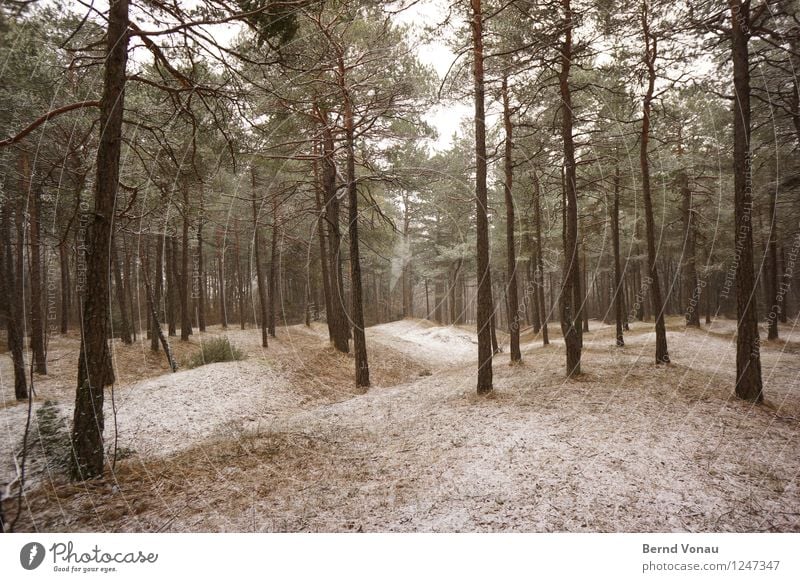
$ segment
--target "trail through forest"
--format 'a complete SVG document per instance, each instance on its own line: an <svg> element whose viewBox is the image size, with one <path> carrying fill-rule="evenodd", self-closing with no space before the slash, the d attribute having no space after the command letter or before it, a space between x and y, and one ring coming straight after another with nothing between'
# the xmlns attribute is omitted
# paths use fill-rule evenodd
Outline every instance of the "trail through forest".
<svg viewBox="0 0 800 582"><path fill-rule="evenodd" d="M368 328L373 387L364 395L352 383L352 357L333 351L323 325L284 327L263 351L258 330L224 332L248 356L242 361L207 365L144 378L135 375L141 358L151 358L146 347L115 345L120 382L115 389L120 458L113 473L100 480L70 484L33 449L32 479L20 523L23 529L51 531L800 531L800 395L798 391L800 332L790 325L781 330L782 340L763 344L767 406L752 406L730 394L734 366L733 322L719 321L703 330L684 329L679 321L667 321L674 364L655 367L650 356L656 337L647 323L634 324L623 349L614 347L614 328L594 321L584 340L584 374L574 381L563 378L563 339L545 347L528 331L522 333L523 368L508 366L507 352L495 357L495 392L486 399L474 395L475 332L465 327L441 327L422 320L405 320ZM54 338L50 356L61 370L37 382L36 408L51 399L64 419L71 418L71 374L77 340ZM14 403L11 383L3 380L3 481L14 475L10 445L20 446L27 405ZM223 332L218 329L176 346L184 361L200 341ZM115 442L109 397L106 444ZM11 371L10 358L4 354L0 367L4 379Z"/></svg>

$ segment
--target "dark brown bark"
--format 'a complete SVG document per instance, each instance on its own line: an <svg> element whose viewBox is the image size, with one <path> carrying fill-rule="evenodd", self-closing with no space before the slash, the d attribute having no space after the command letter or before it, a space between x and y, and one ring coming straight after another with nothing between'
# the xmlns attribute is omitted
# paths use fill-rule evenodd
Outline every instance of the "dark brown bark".
<svg viewBox="0 0 800 582"><path fill-rule="evenodd" d="M82 320L82 337L78 367L78 376L72 432L72 455L71 474L73 479L87 479L102 475L104 462L103 438L104 420L103 411L104 387L115 382L107 337L110 300L110 246L119 176L128 40L128 0L111 0L109 9L103 89L101 98L100 131L96 169L94 214L91 221L86 259L86 287L83 291Z"/></svg>
<svg viewBox="0 0 800 582"><path fill-rule="evenodd" d="M131 256L128 250L127 239L124 235L121 235L122 245L124 273L124 279L123 283L125 300L127 304L132 341L136 342L139 329L139 324L137 316L138 312L134 305L134 287L133 282L135 279L132 272Z"/></svg>
<svg viewBox="0 0 800 582"><path fill-rule="evenodd" d="M275 337L276 333L275 329L276 321L276 295L278 287L279 261L280 263L279 244L279 221L278 202L277 195L273 195L272 200L272 223L271 254L269 270L268 309L268 330L270 336Z"/></svg>
<svg viewBox="0 0 800 582"><path fill-rule="evenodd" d="M181 266L179 282L181 325L181 341L188 341L192 331L190 299L191 291L191 281L189 267L190 244L189 239L190 213L189 215L189 191L188 180L184 177L182 186L183 196L182 244L181 261Z"/></svg>
<svg viewBox="0 0 800 582"><path fill-rule="evenodd" d="M489 256L489 239L487 197L487 164L484 85L483 20L481 0L471 0L472 15L471 19L473 62L475 113L476 201L476 249L478 285L477 294L478 369L477 386L478 395L491 392L493 388L492 354L492 333L494 306L492 296Z"/></svg>
<svg viewBox="0 0 800 582"><path fill-rule="evenodd" d="M117 247L118 243L117 239L122 235L116 234L112 242L111 254L115 291L118 309L120 313L120 323L119 336L123 343L129 345L133 343L127 309L125 291L120 264L119 252Z"/></svg>
<svg viewBox="0 0 800 582"><path fill-rule="evenodd" d="M543 345L549 345L548 326L548 318L545 303L544 277L543 260L542 256L543 250L541 228L541 199L540 183L537 175L534 171L533 177L534 181L534 218L536 242L536 262L535 285L534 291L539 307L539 311L541 315L541 332Z"/></svg>
<svg viewBox="0 0 800 582"><path fill-rule="evenodd" d="M425 294L426 310L425 319L430 319L430 309L429 294L428 281L427 277L424 281L425 287Z"/></svg>
<svg viewBox="0 0 800 582"><path fill-rule="evenodd" d="M791 277L792 273L786 271L786 266L785 249L782 244L778 253L779 279L780 284L779 289L781 293L779 304L779 321L782 323L787 323L788 317L787 315L789 307L788 301L789 297L789 293L788 292L791 285Z"/></svg>
<svg viewBox="0 0 800 582"><path fill-rule="evenodd" d="M623 280L620 263L619 217L620 187L620 182L619 167L616 165L613 181L613 186L614 198L611 213L611 220L613 251L614 256L613 283L613 303L615 315L616 341L616 346L624 346L623 324L624 322L624 303Z"/></svg>
<svg viewBox="0 0 800 582"><path fill-rule="evenodd" d="M30 343L35 373L40 374L47 374L46 351L45 347L42 296L41 232L41 224L40 215L41 205L40 192L32 183L31 176L30 157L26 150L22 150L20 154L20 185L22 194L26 196L29 222L29 237L28 241L29 255L30 311Z"/></svg>
<svg viewBox="0 0 800 582"><path fill-rule="evenodd" d="M165 235L164 244L165 249L166 295L166 303L165 307L166 313L166 319L168 327L168 335L172 337L177 335L176 296L177 278L176 257L177 245L174 237Z"/></svg>
<svg viewBox="0 0 800 582"><path fill-rule="evenodd" d="M21 240L13 241L11 214L11 203L7 199L2 209L1 239L2 255L2 272L0 272L0 291L5 299L5 318L7 337L7 344L11 355L14 374L15 399L20 400L28 399L28 392L24 346L22 297L18 283L22 278L22 264L16 261L12 248L14 244L21 246Z"/></svg>
<svg viewBox="0 0 800 582"><path fill-rule="evenodd" d="M206 302L207 298L206 279L203 249L203 242L202 233L203 227L202 206L201 209L201 216L198 221L197 240L197 266L198 270L197 274L198 284L197 294L198 324L198 328L201 333L206 331Z"/></svg>
<svg viewBox="0 0 800 582"><path fill-rule="evenodd" d="M734 203L736 252L735 257L736 268L735 277L738 329L737 334L737 378L735 392L739 398L760 403L763 399L763 391L760 356L760 341L758 327L756 282L753 271L752 196L752 182L750 150L751 118L750 108L749 33L749 2L744 4L739 0L730 0L732 31L732 54L735 96L733 109L734 127Z"/></svg>
<svg viewBox="0 0 800 582"><path fill-rule="evenodd" d="M589 332L589 293L588 276L585 241L582 241L580 246L582 257L583 292L579 294L581 306L582 332ZM583 337L581 333L581 344L582 346Z"/></svg>
<svg viewBox="0 0 800 582"><path fill-rule="evenodd" d="M70 278L69 255L66 240L59 245L60 272L61 278L61 304L60 333L65 335L68 331L71 305L71 283Z"/></svg>
<svg viewBox="0 0 800 582"><path fill-rule="evenodd" d="M564 151L564 264L562 286L560 297L562 331L565 339L566 353L566 372L568 377L579 375L581 371L581 352L582 348L580 310L580 281L577 234L577 201L575 157L573 131L573 114L569 76L573 56L572 33L574 24L570 0L562 0L565 21L564 38L561 54L561 67L559 75L561 128Z"/></svg>
<svg viewBox="0 0 800 582"><path fill-rule="evenodd" d="M643 60L647 70L647 84L646 91L643 101L643 115L640 139L640 165L642 177L642 190L646 223L646 233L648 252L648 267L650 292L652 308L655 315L656 349L655 359L657 364L670 363L667 343L664 316L665 305L662 299L661 289L657 267L657 252L655 244L655 227L652 204L648 151L649 144L652 103L656 78L655 63L657 52L657 42L650 30L648 0L643 0L642 7L642 27L645 44Z"/></svg>
<svg viewBox="0 0 800 582"><path fill-rule="evenodd" d="M779 295L778 282L777 222L777 216L775 212L775 205L777 194L777 189L770 197L769 211L770 213L770 227L768 233L768 249L766 281L769 311L767 315L768 340L775 340L779 339L778 322L783 296Z"/></svg>
<svg viewBox="0 0 800 582"><path fill-rule="evenodd" d="M402 314L403 318L413 317L413 286L410 255L409 236L411 215L410 208L410 197L408 191L403 191L403 229L404 253L409 253L402 257L403 264L402 269ZM462 310L457 307L456 319L460 322L464 320ZM455 280L459 281L458 276Z"/></svg>
<svg viewBox="0 0 800 582"><path fill-rule="evenodd" d="M329 326L333 333L333 343L336 350L345 353L349 353L349 330L345 307L345 300L341 264L341 239L339 219L340 209L339 199L336 194L336 170L334 154L334 144L332 130L327 124L327 115L325 115L326 123L323 127L323 188L327 218L329 272L331 287Z"/></svg>
<svg viewBox="0 0 800 582"><path fill-rule="evenodd" d="M700 291L696 268L696 234L692 201L693 196L687 173L682 171L677 175L677 185L682 198L683 232L684 236L683 257L681 263L682 271L681 275L683 286L683 299L682 304L684 308L686 326L699 327L700 323L698 304Z"/></svg>
<svg viewBox="0 0 800 582"><path fill-rule="evenodd" d="M218 290L220 322L223 329L227 329L228 325L227 308L225 277L225 242L221 233L217 232L217 244Z"/></svg>
<svg viewBox="0 0 800 582"><path fill-rule="evenodd" d="M242 330L246 329L245 308L244 285L241 266L241 252L239 236L239 225L237 219L234 226L234 249L233 249L235 264L235 280L236 290L237 308L240 326Z"/></svg>
<svg viewBox="0 0 800 582"><path fill-rule="evenodd" d="M147 273L148 269L146 256L141 256L142 266L142 272L147 302L148 316L151 321L152 329L152 336L155 341L155 352L158 352L158 344L160 342L172 372L177 371L178 366L175 360L169 343L167 338L164 334L158 319L158 313L156 307L156 303L151 285Z"/></svg>
<svg viewBox="0 0 800 582"><path fill-rule="evenodd" d="M315 197L317 216L317 233L320 249L320 260L322 283L326 317L326 321L329 333L329 341L333 341L333 331L330 318L332 310L331 303L331 284L330 279L328 254L326 242L325 227L326 221L322 206L323 185L319 171L319 163L317 157L320 153L319 143L315 142L314 147L315 158L313 162L313 169L315 180Z"/></svg>
<svg viewBox="0 0 800 582"><path fill-rule="evenodd" d="M258 220L258 206L255 194L256 190L255 177L255 172L251 169L252 186L253 194L252 207L254 240L253 245L259 303L260 323L262 343L262 347L268 347L268 323L267 292L260 251L262 245Z"/></svg>
<svg viewBox="0 0 800 582"><path fill-rule="evenodd" d="M344 61L340 56L339 65L340 80L344 101L344 115L347 158L346 171L348 203L351 302L350 320L352 325L353 342L355 359L355 378L357 387L366 388L370 386L370 379L364 325L363 302L358 226L358 194L355 171L354 128L354 115L352 102L346 83Z"/></svg>
<svg viewBox="0 0 800 582"><path fill-rule="evenodd" d="M509 101L507 76L503 76L502 83L503 120L505 135L504 160L504 196L506 211L506 235L508 282L507 286L508 320L510 339L510 362L520 362L522 358L520 348L520 316L519 309L514 229L515 213L513 195L513 127L511 119L511 109Z"/></svg>

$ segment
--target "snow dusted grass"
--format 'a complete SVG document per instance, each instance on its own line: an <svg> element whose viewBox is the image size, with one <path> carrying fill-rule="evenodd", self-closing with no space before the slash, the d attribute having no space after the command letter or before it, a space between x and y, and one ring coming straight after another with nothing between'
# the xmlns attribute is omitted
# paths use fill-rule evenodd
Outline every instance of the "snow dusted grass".
<svg viewBox="0 0 800 582"><path fill-rule="evenodd" d="M324 327L280 329L278 340L262 351L258 330L227 331L232 341L249 353L247 361L213 365L122 385L118 390L120 442L137 450L133 457L119 461L115 474L88 484L71 485L48 479L28 495L30 511L22 516L25 529L140 531L800 531L800 366L795 341L765 343L763 359L767 405L753 406L731 397L735 363L732 328L719 321L709 330L684 330L677 319L669 321L670 366L654 366L652 325L636 323L621 349L613 346L613 328L595 323L585 338L583 377L565 381L560 329L551 324L552 345L544 347L530 333L523 335L524 365L510 367L507 352L495 357L495 392L487 398L475 396L475 334L458 327L439 327L423 321L409 320L368 328L373 387L362 396L352 386L352 358L331 351ZM4 426L22 406L4 408Z"/></svg>

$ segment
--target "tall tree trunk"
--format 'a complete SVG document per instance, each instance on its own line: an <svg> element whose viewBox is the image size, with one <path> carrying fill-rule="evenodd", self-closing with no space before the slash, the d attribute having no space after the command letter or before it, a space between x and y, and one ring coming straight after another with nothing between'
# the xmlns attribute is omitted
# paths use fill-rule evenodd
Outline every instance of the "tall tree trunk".
<svg viewBox="0 0 800 582"><path fill-rule="evenodd" d="M148 316L151 321L152 330L152 337L155 341L155 347L154 352L158 353L158 346L160 341L172 373L178 370L178 366L175 360L169 343L167 338L164 334L160 324L156 307L156 303L151 285L147 274L148 268L147 260L145 255L141 255L143 281L145 285L145 291L147 299Z"/></svg>
<svg viewBox="0 0 800 582"><path fill-rule="evenodd" d="M778 320L781 307L782 295L779 295L778 282L777 222L777 216L775 212L775 206L777 194L777 189L770 198L770 203L769 207L770 215L770 227L768 233L768 253L767 276L767 286L770 310L767 317L768 333L768 340L777 340L779 336L778 327Z"/></svg>
<svg viewBox="0 0 800 582"><path fill-rule="evenodd" d="M351 286L351 308L350 319L352 323L352 327L355 361L355 373L356 385L363 388L370 387L369 370L364 325L361 271L358 226L358 195L355 171L354 130L354 118L353 105L346 83L343 56L339 60L341 86L344 99L344 115L347 158L347 181Z"/></svg>
<svg viewBox="0 0 800 582"><path fill-rule="evenodd" d="M521 362L520 339L520 317L519 310L514 230L515 213L513 195L513 129L508 91L508 82L507 75L504 75L502 81L503 118L505 134L504 161L504 195L506 210L506 234L508 283L507 287L508 317L510 340L510 362Z"/></svg>
<svg viewBox="0 0 800 582"><path fill-rule="evenodd" d="M104 78L100 116L100 134L96 167L95 194L95 207L90 227L86 277L82 314L82 337L78 368L78 376L72 433L72 453L71 475L73 479L88 479L102 474L104 462L103 438L104 420L103 411L104 387L115 382L107 336L110 301L110 247L119 174L128 42L128 0L111 0L109 9Z"/></svg>
<svg viewBox="0 0 800 582"><path fill-rule="evenodd" d="M41 207L40 192L32 183L30 161L27 151L23 150L20 155L20 179L21 193L26 196L29 220L29 239L30 309L30 346L32 353L34 369L37 374L47 374L46 354L44 336L44 320L42 310L42 275L41 252L41 224L40 211Z"/></svg>
<svg viewBox="0 0 800 582"><path fill-rule="evenodd" d="M269 271L268 315L268 327L269 335L275 337L276 333L275 329L276 321L276 295L278 287L279 261L280 263L279 246L279 216L277 195L273 195L272 202L272 226L271 255Z"/></svg>
<svg viewBox="0 0 800 582"><path fill-rule="evenodd" d="M129 316L130 328L133 342L137 341L137 333L139 330L139 322L137 318L138 311L134 305L134 296L133 281L136 280L132 272L131 255L129 253L125 235L121 235L123 251L124 281L123 284L125 301L127 302L127 308Z"/></svg>
<svg viewBox="0 0 800 582"><path fill-rule="evenodd" d="M613 301L615 314L616 342L616 346L624 346L623 326L624 314L624 310L623 299L624 295L623 288L623 281L620 262L619 217L620 183L619 166L616 166L613 182L614 199L613 202L611 222L614 259L614 270Z"/></svg>
<svg viewBox="0 0 800 582"><path fill-rule="evenodd" d="M699 296L699 289L696 267L696 235L692 204L692 192L686 172L682 171L677 175L677 183L682 199L682 205L684 240L683 258L682 263L683 302L686 325L692 327L700 327L699 311L697 307Z"/></svg>
<svg viewBox="0 0 800 582"><path fill-rule="evenodd" d="M119 254L117 246L117 238L121 237L121 233L117 233L112 240L111 253L112 267L114 279L115 292L117 299L118 308L120 313L120 324L119 335L123 343L129 345L133 343L131 336L130 327L125 297L124 287L121 270Z"/></svg>
<svg viewBox="0 0 800 582"><path fill-rule="evenodd" d="M492 294L489 258L489 245L487 207L487 161L486 142L483 47L483 18L481 0L471 0L472 16L471 23L473 46L473 65L475 101L475 120L476 194L476 250L478 283L477 296L478 367L477 394L491 393L493 387L492 355L492 332L494 308Z"/></svg>
<svg viewBox="0 0 800 582"><path fill-rule="evenodd" d="M582 332L589 332L589 310L588 306L589 300L589 295L588 272L587 266L585 241L581 241L580 246L582 258L583 290L579 295L581 306ZM583 337L581 332L581 346L582 344Z"/></svg>
<svg viewBox="0 0 800 582"><path fill-rule="evenodd" d="M534 218L536 241L536 262L535 285L534 292L539 305L539 311L541 315L541 329L543 345L548 345L549 341L547 320L548 316L545 304L544 277L543 260L542 256L543 250L541 228L541 199L540 183L538 178L538 174L534 171L533 177L534 183Z"/></svg>
<svg viewBox="0 0 800 582"><path fill-rule="evenodd" d="M743 3L739 0L729 0L732 26L732 54L735 97L733 109L734 125L734 202L736 253L736 269L735 278L738 327L737 334L737 378L735 392L739 398L760 403L763 399L757 308L756 282L753 271L752 194L752 182L750 148L750 81L748 44L750 23L749 2Z"/></svg>
<svg viewBox="0 0 800 582"><path fill-rule="evenodd" d="M235 279L237 307L240 325L240 329L246 329L245 310L244 284L241 266L241 252L239 236L239 225L237 220L234 226L234 239Z"/></svg>
<svg viewBox="0 0 800 582"><path fill-rule="evenodd" d="M656 347L655 359L657 364L670 363L668 351L664 317L665 304L662 299L661 289L657 267L657 252L655 244L655 226L652 206L648 151L650 128L650 116L656 78L655 63L657 52L657 41L651 33L649 26L649 7L648 0L642 0L642 27L645 44L643 60L647 68L647 87L643 102L643 115L640 139L640 163L642 178L642 189L644 204L648 253L649 279L652 308L655 315Z"/></svg>
<svg viewBox="0 0 800 582"><path fill-rule="evenodd" d="M225 282L225 243L220 232L217 232L217 255L219 299L220 322L223 329L228 329L227 304Z"/></svg>
<svg viewBox="0 0 800 582"><path fill-rule="evenodd" d="M204 262L202 230L203 230L202 201L201 202L201 215L198 220L197 240L198 250L197 266L198 270L197 274L198 284L197 296L198 322L198 328L201 333L206 331L206 302L207 298L206 287L206 278Z"/></svg>
<svg viewBox="0 0 800 582"><path fill-rule="evenodd" d="M258 208L255 194L256 190L255 177L254 170L251 169L253 196L252 202L253 224L254 240L253 244L258 293L259 297L261 337L262 341L262 347L268 347L268 321L267 298L267 291L260 254L261 244L260 230L258 224Z"/></svg>
<svg viewBox="0 0 800 582"><path fill-rule="evenodd" d="M67 247L66 238L59 246L60 269L61 281L61 307L60 334L67 334L69 325L69 315L71 307L71 300L70 296L71 286L69 266L69 252Z"/></svg>
<svg viewBox="0 0 800 582"><path fill-rule="evenodd" d="M345 353L349 353L349 331L345 305L344 289L341 265L341 239L339 219L340 207L339 200L336 193L336 173L334 144L332 131L327 122L327 113L323 129L323 178L328 235L328 246L331 287L330 313L328 314L333 332L333 343L336 350Z"/></svg>
<svg viewBox="0 0 800 582"><path fill-rule="evenodd" d="M182 250L181 257L180 294L181 332L181 341L188 341L192 331L190 299L191 291L191 280L189 270L189 256L190 252L189 233L190 220L189 211L189 193L188 178L183 178L182 190L183 194Z"/></svg>
<svg viewBox="0 0 800 582"><path fill-rule="evenodd" d="M331 284L329 270L329 263L328 252L326 246L325 223L326 221L322 206L322 196L324 185L319 170L319 162L317 158L320 154L320 147L318 142L314 142L314 149L315 157L313 161L313 169L315 181L315 197L317 216L317 234L319 242L320 252L320 261L326 318L326 321L329 333L329 341L333 341L334 334L332 325Z"/></svg>
<svg viewBox="0 0 800 582"><path fill-rule="evenodd" d="M430 319L430 308L429 295L428 280L426 277L424 281L425 285L425 292L426 312L425 319Z"/></svg>
<svg viewBox="0 0 800 582"><path fill-rule="evenodd" d="M165 264L166 279L166 319L168 326L168 335L172 337L177 335L176 310L176 302L177 270L175 264L176 245L174 237L165 235L164 243L166 266Z"/></svg>
<svg viewBox="0 0 800 582"><path fill-rule="evenodd" d="M786 271L786 264L785 249L782 244L778 253L779 277L780 284L779 289L780 294L779 315L779 321L782 323L787 323L787 315L789 307L788 303L789 297L788 291L790 290L792 273Z"/></svg>
<svg viewBox="0 0 800 582"><path fill-rule="evenodd" d="M15 399L20 400L28 399L28 393L25 358L23 323L24 313L22 307L23 303L18 283L22 278L22 266L21 262L16 262L12 248L11 204L7 199L2 206L2 240L2 257L2 272L0 272L0 291L5 299L5 313L8 348L11 354L14 374ZM23 244L21 240L16 240L17 247Z"/></svg>
<svg viewBox="0 0 800 582"><path fill-rule="evenodd" d="M411 249L409 241L410 221L410 197L407 191L403 191L403 244L402 271L401 275L402 279L402 314L403 318L413 317L413 285L411 269ZM460 322L463 316L460 310L456 317Z"/></svg>
<svg viewBox="0 0 800 582"><path fill-rule="evenodd" d="M580 281L577 234L577 201L575 157L573 131L573 113L569 78L572 56L572 48L573 15L571 7L571 0L562 0L565 21L564 40L561 53L561 68L559 76L559 84L561 100L561 128L564 150L564 264L562 286L560 298L562 332L565 339L567 377L581 374L581 353L582 349L580 311Z"/></svg>

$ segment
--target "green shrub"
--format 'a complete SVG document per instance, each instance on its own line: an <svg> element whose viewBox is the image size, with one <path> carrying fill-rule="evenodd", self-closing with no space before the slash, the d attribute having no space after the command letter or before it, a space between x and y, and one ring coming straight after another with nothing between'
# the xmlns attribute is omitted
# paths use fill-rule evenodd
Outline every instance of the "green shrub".
<svg viewBox="0 0 800 582"><path fill-rule="evenodd" d="M201 349L190 358L187 364L187 368L193 368L212 363L243 360L245 356L243 352L235 346L231 344L227 337L218 337L201 342Z"/></svg>

